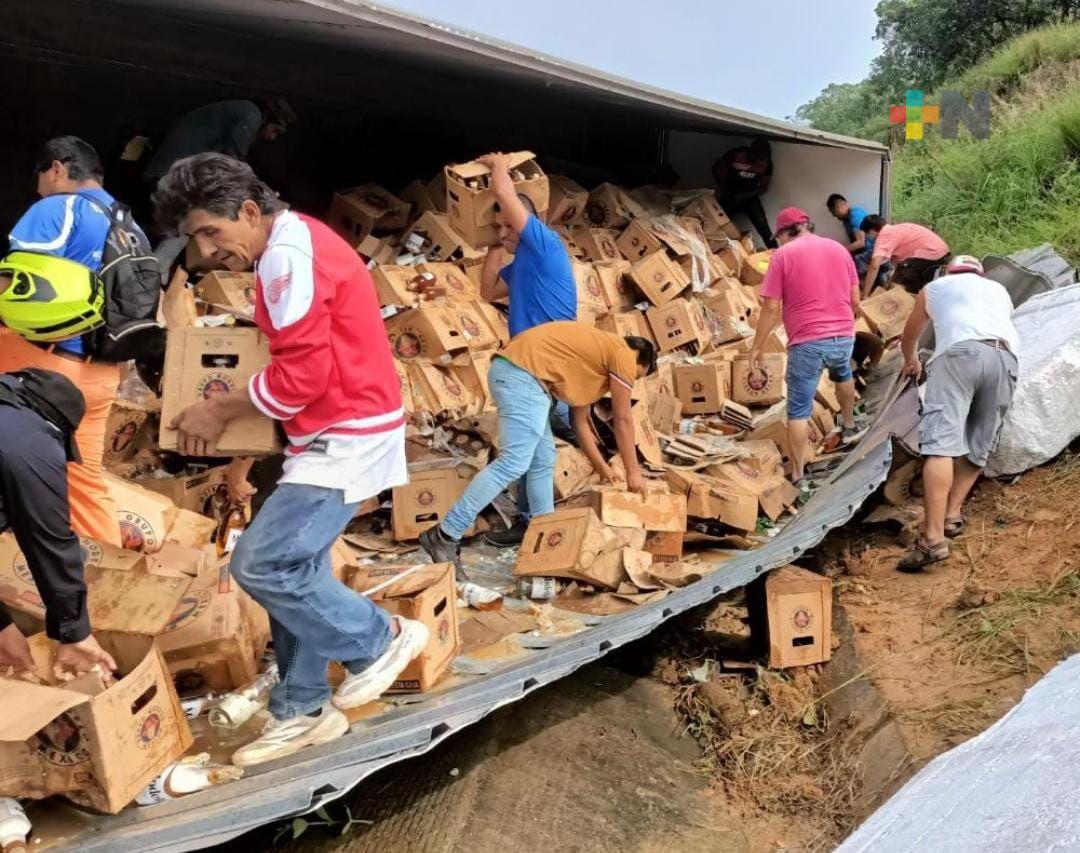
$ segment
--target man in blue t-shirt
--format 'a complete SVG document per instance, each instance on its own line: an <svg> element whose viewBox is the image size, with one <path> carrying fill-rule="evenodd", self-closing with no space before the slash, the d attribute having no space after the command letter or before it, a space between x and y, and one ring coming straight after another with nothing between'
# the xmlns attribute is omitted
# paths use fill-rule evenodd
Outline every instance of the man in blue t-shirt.
<svg viewBox="0 0 1080 853"><path fill-rule="evenodd" d="M577 319L577 289L568 253L560 237L539 219L530 198L516 192L509 172L510 160L506 154L494 153L479 158L492 172L491 185L497 200L496 210L500 243L489 250L481 273L481 297L488 301L509 300L509 330L512 337L544 323ZM499 547L509 547L522 541L530 517L524 478L518 484L518 519L509 530L488 534L486 540ZM508 254L513 255L512 261L506 263Z"/></svg>
<svg viewBox="0 0 1080 853"><path fill-rule="evenodd" d="M37 192L41 199L30 207L17 222L9 234L10 250L47 254L75 261L97 272L100 268L110 223L108 211L115 199L102 188L103 170L97 152L90 144L75 136L53 138L44 144L36 162ZM74 338L57 344L58 349L78 355L83 355L81 338Z"/></svg>
<svg viewBox="0 0 1080 853"><path fill-rule="evenodd" d="M846 198L838 193L833 193L828 197L826 205L830 212L844 227L848 240L847 247L853 257L860 280L864 277L872 259L875 238L861 229L862 221L870 214L867 210L857 205L850 204ZM887 277L889 270L883 270L879 275L879 284Z"/></svg>

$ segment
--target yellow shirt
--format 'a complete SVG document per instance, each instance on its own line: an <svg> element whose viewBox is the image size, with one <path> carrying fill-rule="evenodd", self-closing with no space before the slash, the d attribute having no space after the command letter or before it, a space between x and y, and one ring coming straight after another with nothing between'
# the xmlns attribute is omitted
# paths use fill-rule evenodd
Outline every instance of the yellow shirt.
<svg viewBox="0 0 1080 853"><path fill-rule="evenodd" d="M608 393L612 382L617 382L631 390L637 375L637 359L635 351L619 335L599 330L588 324L574 321L559 321L542 324L519 334L500 352L502 356L540 381L554 397L573 406L584 406L592 404Z"/></svg>

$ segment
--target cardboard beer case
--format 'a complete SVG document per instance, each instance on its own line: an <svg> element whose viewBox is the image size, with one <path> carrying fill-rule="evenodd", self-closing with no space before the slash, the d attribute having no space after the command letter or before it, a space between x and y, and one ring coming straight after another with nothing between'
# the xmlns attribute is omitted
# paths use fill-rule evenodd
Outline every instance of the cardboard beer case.
<svg viewBox="0 0 1080 853"><path fill-rule="evenodd" d="M57 793L94 810L116 814L168 765L185 753L193 740L163 658L152 636L162 631L192 579L161 577L137 570L117 570L92 567L86 570L89 615L98 641L118 663L118 679L108 686L99 673L90 673L67 682L55 682L51 664L56 646L42 634L28 638L41 684L0 678L0 691L8 710L0 716L0 796L40 799ZM12 606L31 606L23 595Z"/></svg>
<svg viewBox="0 0 1080 853"><path fill-rule="evenodd" d="M580 248L584 255L584 260L591 262L605 262L622 260L623 256L617 244L619 233L613 229L593 228L581 226L571 229L571 236L575 244Z"/></svg>
<svg viewBox="0 0 1080 853"><path fill-rule="evenodd" d="M737 356L732 362L731 399L738 403L748 405L772 405L784 399L786 394L785 381L786 357L778 353L765 353L760 367L752 367L748 356Z"/></svg>
<svg viewBox="0 0 1080 853"><path fill-rule="evenodd" d="M106 423L103 459L106 466L133 460L139 446L138 436L146 427L150 412L145 406L119 399L114 399Z"/></svg>
<svg viewBox="0 0 1080 853"><path fill-rule="evenodd" d="M468 342L447 304L431 303L396 314L385 321L385 326L392 351L395 357L404 361L423 359L448 363L453 355L468 348Z"/></svg>
<svg viewBox="0 0 1080 853"><path fill-rule="evenodd" d="M235 390L246 388L251 377L268 365L270 360L268 340L255 328L194 328L176 329L168 331L163 380L163 399L161 415L160 446L163 450L177 451L178 434L167 425L187 406L219 394L228 394ZM272 454L280 450L273 421L260 414L236 419L229 422L216 445L216 455L227 456Z"/></svg>
<svg viewBox="0 0 1080 853"><path fill-rule="evenodd" d="M169 531L177 517L178 510L171 500L163 495L147 489L105 471L103 476L107 489L115 504L121 532L122 546L129 550L150 553L157 551L166 540Z"/></svg>
<svg viewBox="0 0 1080 853"><path fill-rule="evenodd" d="M270 638L269 620L266 612L245 593L230 575L228 560L220 560L217 565L208 565L191 584L172 613L164 630L158 637L158 644L178 689L183 693L233 690L250 683L258 674L258 665Z"/></svg>
<svg viewBox="0 0 1080 853"><path fill-rule="evenodd" d="M423 622L429 629L428 645L400 674L389 689L388 693L415 693L430 691L446 671L460 649L460 636L457 612L457 593L452 563L417 566L404 565L388 566L358 566L350 581L350 586L356 591L367 594L373 602L391 614Z"/></svg>
<svg viewBox="0 0 1080 853"><path fill-rule="evenodd" d="M447 209L450 224L474 248L490 247L499 241L495 215L496 197L490 182L490 169L477 160L462 164L452 164L445 167ZM521 151L509 154L511 171L515 192L528 196L541 220L545 219L550 197L549 181L532 152Z"/></svg>
<svg viewBox="0 0 1080 853"><path fill-rule="evenodd" d="M697 365L689 364L675 365L673 369L675 392L682 404L682 412L688 414L704 414L719 413L724 402L730 395L731 371L726 363L708 363Z"/></svg>
<svg viewBox="0 0 1080 853"><path fill-rule="evenodd" d="M676 298L690 285L690 279L678 264L671 260L665 252L661 250L634 262L627 274L631 280L653 305L659 307Z"/></svg>
<svg viewBox="0 0 1080 853"><path fill-rule="evenodd" d="M547 220L550 225L567 227L577 224L583 220L585 207L588 202L589 192L571 179L561 175L548 175L549 181L549 203Z"/></svg>
<svg viewBox="0 0 1080 853"><path fill-rule="evenodd" d="M196 293L202 301L225 309L250 319L254 319L256 300L256 277L252 272L211 271L204 275L196 286Z"/></svg>
<svg viewBox="0 0 1080 853"><path fill-rule="evenodd" d="M422 532L442 521L449 510L462 494L470 478L460 469L469 467L451 464L438 468L426 470L410 470L408 484L395 487L392 492L392 522L394 539L398 541L409 541L417 539Z"/></svg>
<svg viewBox="0 0 1080 853"><path fill-rule="evenodd" d="M354 247L375 231L389 232L406 227L411 205L375 184L365 184L354 188L334 193L326 223Z"/></svg>

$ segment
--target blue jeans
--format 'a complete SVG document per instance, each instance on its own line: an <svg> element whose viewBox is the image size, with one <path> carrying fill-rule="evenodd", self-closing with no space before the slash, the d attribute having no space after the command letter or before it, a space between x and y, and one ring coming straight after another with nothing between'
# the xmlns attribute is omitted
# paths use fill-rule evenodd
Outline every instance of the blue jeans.
<svg viewBox="0 0 1080 853"><path fill-rule="evenodd" d="M851 362L854 340L850 337L832 337L789 346L786 376L788 399L787 412L789 421L808 419L812 415L814 398L823 370L827 368L831 381L840 383L852 380Z"/></svg>
<svg viewBox="0 0 1080 853"><path fill-rule="evenodd" d="M553 480L556 458L554 439L550 423L551 398L541 383L528 373L499 356L493 361L489 374L489 386L499 414L499 449L497 458L471 481L462 496L449 511L441 524L442 532L454 539L460 539L473 524L478 514L512 483L525 475L527 504L533 516L554 512Z"/></svg>
<svg viewBox="0 0 1080 853"><path fill-rule="evenodd" d="M269 613L273 640L281 680L271 693L269 710L279 720L315 711L328 700L327 664L331 661L341 661L350 672L362 672L385 652L391 640L389 615L366 598L333 578L329 553L332 545L354 515L357 504L344 504L343 491L302 484L284 483L277 487L238 541L229 569L240 586Z"/></svg>
<svg viewBox="0 0 1080 853"><path fill-rule="evenodd" d="M527 474L517 481L517 491L516 506L518 518L527 523L535 513L530 512L527 487ZM568 404L562 401L555 401L552 412L550 416L558 418L569 428L570 424L570 408Z"/></svg>

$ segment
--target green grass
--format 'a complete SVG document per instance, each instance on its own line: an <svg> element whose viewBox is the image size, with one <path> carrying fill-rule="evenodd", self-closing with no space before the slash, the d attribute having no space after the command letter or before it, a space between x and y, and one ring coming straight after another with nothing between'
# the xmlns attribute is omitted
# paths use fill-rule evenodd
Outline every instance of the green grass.
<svg viewBox="0 0 1080 853"><path fill-rule="evenodd" d="M1010 41L990 57L969 69L954 81L943 87L963 91L983 89L1000 94L1017 85L1021 78L1044 65L1066 62L1080 58L1080 25L1064 24L1030 31Z"/></svg>
<svg viewBox="0 0 1080 853"><path fill-rule="evenodd" d="M1006 253L1048 242L1074 263L1080 263L1080 85L1080 75L1065 73L1054 76L1051 68L1080 57L1080 24L1036 30L1008 43L1000 51L945 87L966 92L985 87L1000 97L993 105L991 138L975 141L962 129L958 140L946 140L934 135L921 142L907 142L895 152L892 220L923 222L940 233L955 253ZM1049 81L1040 86L1037 73Z"/></svg>

